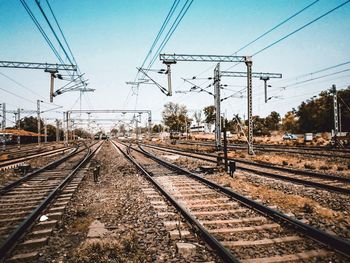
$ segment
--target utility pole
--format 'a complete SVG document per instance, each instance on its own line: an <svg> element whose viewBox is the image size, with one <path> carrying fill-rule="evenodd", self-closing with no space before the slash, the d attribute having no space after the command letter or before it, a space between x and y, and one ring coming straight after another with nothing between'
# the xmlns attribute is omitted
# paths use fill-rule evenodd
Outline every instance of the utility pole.
<svg viewBox="0 0 350 263"><path fill-rule="evenodd" d="M215 140L216 148L217 150L221 150L222 143L221 142L221 112L220 103L221 105L220 96L220 63L217 63L217 64L214 70L214 95L215 115Z"/></svg>
<svg viewBox="0 0 350 263"><path fill-rule="evenodd" d="M41 143L41 126L40 111L40 100L37 100L37 118L38 134L38 138L37 136L38 142L39 147Z"/></svg>
<svg viewBox="0 0 350 263"><path fill-rule="evenodd" d="M338 110L337 93L336 86L334 83L332 86L333 95L333 99L334 117L334 129L335 135L334 133L335 141L337 144L338 129L339 125L338 120Z"/></svg>
<svg viewBox="0 0 350 263"><path fill-rule="evenodd" d="M148 121L148 126L149 140L151 140L152 132L152 121L151 112L149 112Z"/></svg>
<svg viewBox="0 0 350 263"><path fill-rule="evenodd" d="M251 57L246 57L245 64L246 62L247 70L247 90L248 108L248 112L247 110L248 116L248 152L250 155L254 154L253 149L253 131L252 112L252 61Z"/></svg>
<svg viewBox="0 0 350 263"><path fill-rule="evenodd" d="M44 125L44 141L46 145L47 142L47 125L46 120L43 121Z"/></svg>
<svg viewBox="0 0 350 263"><path fill-rule="evenodd" d="M6 126L6 103L2 103L2 122L1 124L2 130L5 130Z"/></svg>
<svg viewBox="0 0 350 263"><path fill-rule="evenodd" d="M69 142L69 113L67 110L66 115L66 143L68 146Z"/></svg>
<svg viewBox="0 0 350 263"><path fill-rule="evenodd" d="M18 125L17 123L18 127L17 125L18 129L18 134L17 139L18 149L22 148L21 147L21 143L20 145L21 140L20 131L21 127L20 129L20 123L21 119L20 114L21 110L19 107L17 110L17 119Z"/></svg>
<svg viewBox="0 0 350 263"><path fill-rule="evenodd" d="M57 119L56 120L56 142L59 142L60 141L59 134L60 121Z"/></svg>
<svg viewBox="0 0 350 263"><path fill-rule="evenodd" d="M342 125L341 112L341 108L342 104L340 102L338 106L339 106L339 133L343 132L342 131Z"/></svg>

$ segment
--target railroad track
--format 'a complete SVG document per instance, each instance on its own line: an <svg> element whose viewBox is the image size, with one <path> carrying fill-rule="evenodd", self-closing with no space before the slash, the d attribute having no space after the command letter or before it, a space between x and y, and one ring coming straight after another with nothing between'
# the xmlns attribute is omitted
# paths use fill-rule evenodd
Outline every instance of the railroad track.
<svg viewBox="0 0 350 263"><path fill-rule="evenodd" d="M83 175L75 176L78 172L89 160L100 147L102 143L96 143L90 147L78 148L73 152L38 170L24 177L19 180L0 189L0 220L1 224L0 231L0 257L2 261L7 262L32 262L38 256L37 247L45 244L57 221L63 213L64 209L79 183L82 179ZM41 222L38 220L44 213L48 218Z"/></svg>
<svg viewBox="0 0 350 263"><path fill-rule="evenodd" d="M37 153L37 150L32 152L28 152L27 151L26 156L13 158L4 161L0 161L0 171L3 171L9 169L14 168L21 164L22 164L26 161L30 160L34 158L46 156L50 156L66 152L66 151L71 150L71 148L65 147L57 149L40 151L41 152Z"/></svg>
<svg viewBox="0 0 350 263"><path fill-rule="evenodd" d="M297 261L302 262L346 262L350 260L350 241L328 234L241 195L228 188L223 187L204 178L158 158L141 147L138 149L131 147L127 150L127 145L112 143L135 165L178 212L185 218L187 222L198 235L221 257L224 262L243 262L248 263ZM166 224L174 223L180 231L184 227L181 223L173 221ZM153 201L161 209L166 207L159 201ZM168 219L175 218L170 213ZM151 198L156 196L151 194Z"/></svg>
<svg viewBox="0 0 350 263"><path fill-rule="evenodd" d="M9 157L12 158L21 157L26 154L31 153L39 153L40 151L51 150L58 147L63 147L62 143L53 142L55 143L44 143L39 147L36 143L34 144L21 145L21 149L18 149L18 146L14 146L10 148L7 147L5 151L2 150L1 145L0 148L0 159L1 161L5 160Z"/></svg>
<svg viewBox="0 0 350 263"><path fill-rule="evenodd" d="M309 147L305 149L301 147L289 148L289 146L276 147L272 145L271 146L261 145L254 144L254 150L262 152L276 152L287 153L302 154L306 155L322 157L341 158L346 158L346 159L350 158L350 152L347 150L343 151L339 150L327 149L313 149ZM214 143L194 142L190 142L178 141L179 144L195 145L211 147L215 147ZM246 150L248 146L240 144L229 144L227 149L238 150ZM338 153L342 152L342 154Z"/></svg>
<svg viewBox="0 0 350 263"><path fill-rule="evenodd" d="M350 178L320 173L309 171L276 166L274 165L259 163L240 159L228 158L229 161L234 161L237 163L236 168L241 170L255 173L255 174L272 178L291 182L318 188L325 190L332 191L344 194L350 194ZM217 163L217 155L212 154L198 153L187 150L179 150L164 148L166 147L142 144L153 149L185 156L206 161L213 163Z"/></svg>

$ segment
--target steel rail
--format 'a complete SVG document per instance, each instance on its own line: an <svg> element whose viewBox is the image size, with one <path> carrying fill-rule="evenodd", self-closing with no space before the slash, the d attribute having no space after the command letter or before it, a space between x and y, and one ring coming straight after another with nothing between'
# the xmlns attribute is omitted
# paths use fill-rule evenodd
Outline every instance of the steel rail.
<svg viewBox="0 0 350 263"><path fill-rule="evenodd" d="M62 147L64 148L50 150L42 152L36 153L32 153L26 156L18 157L9 160L1 161L0 162L0 169L4 167L18 163L35 158L36 157L44 156L53 154L66 151L70 149L68 148Z"/></svg>
<svg viewBox="0 0 350 263"><path fill-rule="evenodd" d="M57 160L50 163L45 166L40 168L33 172L28 174L20 179L5 186L0 189L0 196L1 196L15 187L21 183L26 181L30 179L37 174L46 170L52 169L53 168L62 163L69 158L75 154L80 152L84 150L84 149L79 150L79 146L77 146L72 152L65 156L64 156ZM97 143L94 143L91 147L95 145Z"/></svg>
<svg viewBox="0 0 350 263"><path fill-rule="evenodd" d="M68 175L36 208L29 214L26 218L11 234L0 246L0 256L4 257L13 249L17 241L24 235L26 230L33 224L40 214L51 202L59 193L65 186L75 174L94 154L101 146L101 144L92 152L90 146L86 155L74 166L72 171Z"/></svg>
<svg viewBox="0 0 350 263"><path fill-rule="evenodd" d="M341 181L346 183L350 183L350 178L338 176L330 174L326 174L315 172L309 171L290 168L282 167L270 164L262 163L233 158L228 158L229 161L234 161L238 163L241 163L260 167L270 169L296 174L303 175L325 179ZM161 150L181 154L178 152L185 152L207 156L217 158L218 156L213 154L197 152L188 150L172 150L156 145L158 146L147 144L142 144L148 147ZM193 156L188 154L180 153L183 155L211 162L216 162L216 161L209 159L201 157ZM251 171L257 171L252 169L251 169L240 166L238 168L243 170L245 169ZM276 175L266 172L261 172L261 174L269 174L274 177ZM303 182L308 183L309 181L302 180ZM333 188L333 190L337 190L337 188ZM343 187L339 189L344 189ZM319 185L322 186L323 184Z"/></svg>
<svg viewBox="0 0 350 263"><path fill-rule="evenodd" d="M335 250L348 257L350 257L350 243L349 241L339 237L331 235L323 231L302 222L296 219L290 217L280 212L263 205L255 201L237 193L230 189L224 187L204 178L185 169L163 160L149 153L139 146L142 151L138 150L134 148L133 149L139 152L143 152L145 155L159 163L164 164L176 171L184 173L193 178L225 194L230 197L235 199L241 203L269 217L273 220L282 223L287 224L300 233L317 241Z"/></svg>
<svg viewBox="0 0 350 263"><path fill-rule="evenodd" d="M266 151L275 152L292 153L308 155L315 156L330 157L345 158L349 158L349 156L347 155L343 155L327 153L303 152L298 152L298 150L306 151L308 151L301 148L302 149L282 149L284 148L278 149L272 149L272 147L269 149L265 148L261 148L264 146L254 145L255 149L258 151ZM200 143L182 142L180 140L179 144L199 145L211 147L215 147L215 145L210 143ZM228 145L228 148L233 149L247 149L247 146L243 145Z"/></svg>
<svg viewBox="0 0 350 263"><path fill-rule="evenodd" d="M137 162L132 156L124 152L115 142L111 141L114 146L130 161L140 170L153 185L157 188L176 209L180 212L187 221L194 229L215 252L221 257L224 262L232 262L236 263L241 262L226 248L213 236L209 233L195 217L191 215L191 213L173 198L170 193L169 193L146 171L144 167Z"/></svg>

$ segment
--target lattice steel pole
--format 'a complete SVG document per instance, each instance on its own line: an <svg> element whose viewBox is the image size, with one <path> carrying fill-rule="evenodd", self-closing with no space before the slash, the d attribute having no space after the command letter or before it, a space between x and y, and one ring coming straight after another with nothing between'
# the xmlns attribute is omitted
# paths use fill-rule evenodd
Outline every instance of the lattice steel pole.
<svg viewBox="0 0 350 263"><path fill-rule="evenodd" d="M56 142L59 142L60 141L59 134L59 130L60 122L57 118L56 120Z"/></svg>
<svg viewBox="0 0 350 263"><path fill-rule="evenodd" d="M20 126L21 119L20 115L21 109L19 108L18 107L17 111L18 125L17 123L18 131L19 131L18 134L17 139L18 149L22 148L21 147L21 138L20 134L21 124Z"/></svg>
<svg viewBox="0 0 350 263"><path fill-rule="evenodd" d="M214 93L215 113L215 142L217 150L221 150L222 143L221 142L221 115L220 102L221 104L220 97L220 63L218 63L215 68L214 71Z"/></svg>
<svg viewBox="0 0 350 263"><path fill-rule="evenodd" d="M1 126L2 130L5 130L6 126L6 103L2 103L2 121Z"/></svg>
<svg viewBox="0 0 350 263"><path fill-rule="evenodd" d="M151 112L149 112L148 115L148 128L149 136L149 140L151 140L152 132L152 119Z"/></svg>
<svg viewBox="0 0 350 263"><path fill-rule="evenodd" d="M337 94L336 85L333 84L332 87L333 94L333 98L334 116L334 135L335 141L337 144L337 138L339 130L338 113L338 109Z"/></svg>
<svg viewBox="0 0 350 263"><path fill-rule="evenodd" d="M245 62L245 63L247 67L247 89L248 109L248 154L250 154L250 155L254 154L253 149L253 131L252 112L252 58L250 57L246 57Z"/></svg>
<svg viewBox="0 0 350 263"><path fill-rule="evenodd" d="M37 118L38 138L37 136L38 142L39 147L41 143L41 124L40 109L40 100L37 100Z"/></svg>

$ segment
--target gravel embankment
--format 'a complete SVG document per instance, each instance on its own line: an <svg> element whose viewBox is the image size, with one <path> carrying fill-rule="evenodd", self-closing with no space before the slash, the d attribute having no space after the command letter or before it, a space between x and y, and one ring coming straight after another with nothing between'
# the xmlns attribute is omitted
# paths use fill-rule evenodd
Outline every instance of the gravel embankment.
<svg viewBox="0 0 350 263"><path fill-rule="evenodd" d="M54 232L41 257L40 262L173 262L193 262L193 258L185 258L176 250L176 242L170 238L161 218L160 219L141 189L149 183L142 176L138 175L134 167L107 142L93 161L101 163L101 173L100 182L94 183L91 175L85 179L67 209L62 221ZM90 237L91 226L96 223L102 226L97 237ZM207 260L200 262L213 261L214 257L202 246L202 253Z"/></svg>

